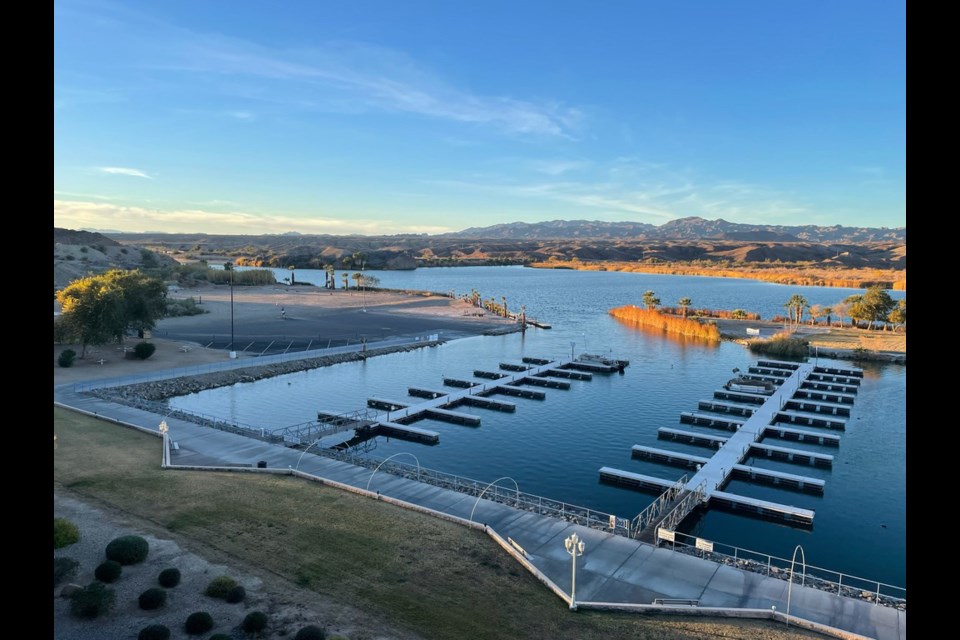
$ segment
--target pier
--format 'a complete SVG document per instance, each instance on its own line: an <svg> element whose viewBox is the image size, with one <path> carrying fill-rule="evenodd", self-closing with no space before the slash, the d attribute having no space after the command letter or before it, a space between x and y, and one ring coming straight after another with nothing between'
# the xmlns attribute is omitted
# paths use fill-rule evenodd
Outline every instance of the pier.
<svg viewBox="0 0 960 640"><path fill-rule="evenodd" d="M725 388L714 393L714 400L699 400L698 411L680 413L680 423L731 431L728 437L662 426L657 433L659 439L699 446L713 451L704 456L643 445L633 445L630 456L694 470L693 477L681 479L676 486L665 480L609 467L600 469L600 481L646 491L666 491L658 502L669 505L660 518L645 521L635 537L668 539L687 515L696 510L712 506L799 526L813 526L814 510L739 495L723 490L731 479L758 482L796 491L823 494L826 482L819 478L762 468L745 463L750 457L765 458L825 469L833 468L833 455L762 442L767 437L834 447L839 446L839 436L817 430L843 430L862 374L861 370L853 368L820 367L815 364L761 360L749 368L748 378L771 380L776 386L772 394L766 395ZM794 428L785 424L803 425L814 429ZM831 389L818 389L823 385L836 387Z"/></svg>
<svg viewBox="0 0 960 640"><path fill-rule="evenodd" d="M367 399L367 409L345 414L317 411L317 423L308 423L278 430L277 437L296 446L317 444L321 448L349 446L356 441L384 435L434 444L439 441L439 434L434 431L413 427L409 424L425 418L474 427L480 426L482 417L454 409L462 405L510 413L516 412L517 404L489 397L497 394L544 401L547 394L543 391L528 389L525 385L568 391L572 383L555 378L562 377L590 381L592 374L569 370L580 362L575 359L552 360L526 356L521 363L500 363L500 369L511 373L476 370L472 374L483 381L444 377L443 383L454 390L408 387L408 394L420 401L410 401L373 397Z"/></svg>

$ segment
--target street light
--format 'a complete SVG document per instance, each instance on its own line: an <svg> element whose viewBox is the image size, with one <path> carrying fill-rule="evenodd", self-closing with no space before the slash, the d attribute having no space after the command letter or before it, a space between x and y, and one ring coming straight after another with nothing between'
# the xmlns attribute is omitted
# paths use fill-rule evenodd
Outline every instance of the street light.
<svg viewBox="0 0 960 640"><path fill-rule="evenodd" d="M575 591L576 562L576 558L583 555L584 545L575 532L571 536L567 537L564 542L567 552L571 555L572 561L571 593L570 602L570 610L576 610Z"/></svg>
<svg viewBox="0 0 960 640"><path fill-rule="evenodd" d="M230 272L230 278L229 282L230 288L230 302L231 324L231 337L229 357L232 358L236 358L236 352L234 346L234 307L233 284L233 262L228 262L224 264L224 269Z"/></svg>
<svg viewBox="0 0 960 640"><path fill-rule="evenodd" d="M168 466L168 434L169 428L164 416L158 426L158 429L161 434L163 450L162 455L162 467L164 468Z"/></svg>

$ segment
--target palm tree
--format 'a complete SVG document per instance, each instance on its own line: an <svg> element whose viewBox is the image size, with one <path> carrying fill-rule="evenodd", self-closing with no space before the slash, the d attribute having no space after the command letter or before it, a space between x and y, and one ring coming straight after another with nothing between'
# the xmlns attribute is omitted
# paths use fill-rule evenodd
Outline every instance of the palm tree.
<svg viewBox="0 0 960 640"><path fill-rule="evenodd" d="M786 306L794 311L794 326L798 327L802 321L803 311L804 309L810 307L808 302L801 294L794 294L787 302Z"/></svg>
<svg viewBox="0 0 960 640"><path fill-rule="evenodd" d="M346 271L342 273L343 287L346 290L348 290L348 274Z"/></svg>
<svg viewBox="0 0 960 640"><path fill-rule="evenodd" d="M682 308L682 316L685 320L687 316L687 310L692 304L691 298L687 297L683 297L678 301L678 305Z"/></svg>
<svg viewBox="0 0 960 640"><path fill-rule="evenodd" d="M645 305L648 309L652 310L661 304L661 301L657 298L652 290L648 290L643 293L642 299Z"/></svg>

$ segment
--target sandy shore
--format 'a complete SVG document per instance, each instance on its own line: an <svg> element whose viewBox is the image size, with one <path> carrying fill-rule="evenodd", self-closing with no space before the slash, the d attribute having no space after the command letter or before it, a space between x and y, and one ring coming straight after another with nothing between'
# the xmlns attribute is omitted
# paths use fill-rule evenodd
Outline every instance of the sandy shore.
<svg viewBox="0 0 960 640"><path fill-rule="evenodd" d="M291 337L338 331L330 327L340 327L349 335L371 335L371 345L377 338L435 332L445 339L516 330L517 323L474 307L465 301L434 295L417 295L389 291L381 292L335 291L309 286L270 285L255 287L234 287L233 323L238 333L254 331L258 334ZM223 349L206 348L202 339L185 339L181 336L229 335L231 322L230 290L225 286L206 285L173 293L169 297L174 300L193 297L207 313L199 315L162 319L148 341L157 346L154 354L146 360L129 359L124 352L144 340L128 337L122 345L110 344L88 347L86 357L76 359L72 368L58 367L56 360L64 349L70 348L80 353L79 345L54 345L54 385L103 378L108 378L225 361L229 354ZM238 358L253 357L239 350Z"/></svg>

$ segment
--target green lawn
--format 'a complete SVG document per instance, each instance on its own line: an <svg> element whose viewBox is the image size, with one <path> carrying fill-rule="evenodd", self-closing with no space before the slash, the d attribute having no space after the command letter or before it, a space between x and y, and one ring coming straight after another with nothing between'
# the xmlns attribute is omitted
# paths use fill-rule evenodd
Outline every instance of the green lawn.
<svg viewBox="0 0 960 640"><path fill-rule="evenodd" d="M190 541L211 547L249 565L290 579L292 588L303 587L376 614L431 639L470 639L539 638L589 640L677 638L724 638L750 640L779 640L824 637L761 621L713 622L698 618L660 617L580 611L574 613L483 533L391 505L286 476L160 470L161 444L158 438L55 407L54 485L57 490L132 514Z"/></svg>

